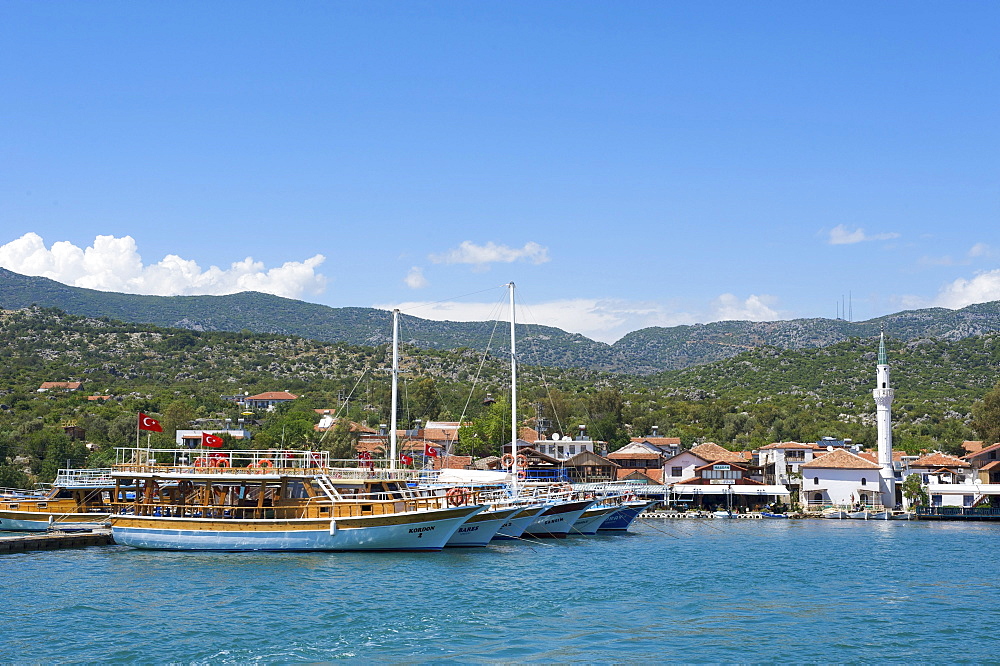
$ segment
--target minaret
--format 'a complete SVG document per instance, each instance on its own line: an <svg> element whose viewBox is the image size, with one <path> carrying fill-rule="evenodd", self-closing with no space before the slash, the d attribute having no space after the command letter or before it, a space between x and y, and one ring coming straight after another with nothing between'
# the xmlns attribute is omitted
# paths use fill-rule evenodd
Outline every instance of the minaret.
<svg viewBox="0 0 1000 666"><path fill-rule="evenodd" d="M895 485L892 456L892 434L891 407L895 391L891 388L890 375L885 346L884 332L881 332L876 375L877 379L877 386L873 391L873 395L877 409L876 419L877 423L878 460L880 467L880 486L883 506L890 508L895 507Z"/></svg>

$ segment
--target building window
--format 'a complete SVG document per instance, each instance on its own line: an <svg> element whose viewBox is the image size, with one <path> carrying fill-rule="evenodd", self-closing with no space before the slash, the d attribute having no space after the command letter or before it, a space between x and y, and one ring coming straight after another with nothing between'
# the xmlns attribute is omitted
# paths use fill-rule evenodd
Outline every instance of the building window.
<svg viewBox="0 0 1000 666"><path fill-rule="evenodd" d="M681 477L682 475L682 467L678 466L673 466L671 469L671 476L674 477Z"/></svg>
<svg viewBox="0 0 1000 666"><path fill-rule="evenodd" d="M814 477L813 482L814 480L814 485L818 485L819 483L819 479L818 477Z"/></svg>
<svg viewBox="0 0 1000 666"><path fill-rule="evenodd" d="M569 448L569 454L574 454L576 453L576 449L575 445L570 445Z"/></svg>
<svg viewBox="0 0 1000 666"><path fill-rule="evenodd" d="M938 494L931 496L931 502L932 506L937 507L942 506L942 496Z"/></svg>
<svg viewBox="0 0 1000 666"><path fill-rule="evenodd" d="M973 506L974 495L963 495L963 507L969 508Z"/></svg>
<svg viewBox="0 0 1000 666"><path fill-rule="evenodd" d="M863 477L862 477L860 482L862 486L866 486L867 484L867 479Z"/></svg>

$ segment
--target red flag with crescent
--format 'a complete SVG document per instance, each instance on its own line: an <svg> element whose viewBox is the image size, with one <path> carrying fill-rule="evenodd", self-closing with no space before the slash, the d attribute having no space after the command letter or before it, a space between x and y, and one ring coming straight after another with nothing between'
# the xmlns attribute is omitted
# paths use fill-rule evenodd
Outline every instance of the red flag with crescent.
<svg viewBox="0 0 1000 666"><path fill-rule="evenodd" d="M438 457L439 453L437 449L429 443L425 443L424 451L424 455L428 457Z"/></svg>
<svg viewBox="0 0 1000 666"><path fill-rule="evenodd" d="M413 458L410 456L405 454L401 454L400 457L400 461L405 465L412 465L413 463Z"/></svg>
<svg viewBox="0 0 1000 666"><path fill-rule="evenodd" d="M163 432L163 429L158 420L152 418L140 412L138 415L138 429L156 432Z"/></svg>
<svg viewBox="0 0 1000 666"><path fill-rule="evenodd" d="M224 440L219 436L202 432L202 444L206 447L220 448L224 445Z"/></svg>

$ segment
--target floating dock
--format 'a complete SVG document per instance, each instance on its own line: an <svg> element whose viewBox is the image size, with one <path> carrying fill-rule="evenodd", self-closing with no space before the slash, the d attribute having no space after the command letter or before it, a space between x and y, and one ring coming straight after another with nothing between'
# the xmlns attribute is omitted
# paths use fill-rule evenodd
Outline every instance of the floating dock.
<svg viewBox="0 0 1000 666"><path fill-rule="evenodd" d="M51 550L112 545L114 542L109 528L84 531L55 531L23 535L0 537L0 554L45 550Z"/></svg>

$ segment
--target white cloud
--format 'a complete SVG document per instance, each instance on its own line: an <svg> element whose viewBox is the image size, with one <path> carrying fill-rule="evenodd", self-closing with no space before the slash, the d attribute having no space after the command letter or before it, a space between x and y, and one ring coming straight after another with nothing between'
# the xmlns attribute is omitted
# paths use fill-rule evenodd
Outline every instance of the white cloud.
<svg viewBox="0 0 1000 666"><path fill-rule="evenodd" d="M777 300L772 296L764 295L751 295L741 302L734 294L725 293L721 295L713 302L714 310L711 317L712 321L742 320L757 321L769 321L779 319L780 314L769 306Z"/></svg>
<svg viewBox="0 0 1000 666"><path fill-rule="evenodd" d="M413 266L404 279L405 284L412 289L418 289L426 287L429 283L423 273L423 269L421 267Z"/></svg>
<svg viewBox="0 0 1000 666"><path fill-rule="evenodd" d="M548 249L535 242L528 242L521 248L514 248L490 242L485 245L477 245L470 241L463 241L458 247L441 254L430 255L430 259L435 263L452 264L469 264L480 270L484 270L494 263L512 263L518 261L528 261L535 264L541 264L549 261Z"/></svg>
<svg viewBox="0 0 1000 666"><path fill-rule="evenodd" d="M938 294L932 305L954 309L964 307L971 304L1000 300L1000 268L990 271L980 273L970 279L960 278L945 286Z"/></svg>
<svg viewBox="0 0 1000 666"><path fill-rule="evenodd" d="M900 237L899 233L892 232L867 235L861 227L851 231L843 224L834 228L829 232L828 243L832 245L853 244L868 241L890 240Z"/></svg>
<svg viewBox="0 0 1000 666"><path fill-rule="evenodd" d="M232 263L227 270L212 266L203 271L196 262L170 254L156 264L144 265L132 237L97 236L92 246L82 249L67 241L59 241L46 249L43 239L35 233L29 233L0 247L0 266L21 274L46 277L68 285L124 293L159 295L219 295L251 290L299 299L304 293L320 294L326 287L326 277L315 271L326 259L318 254L301 262L287 262L279 267L266 269L264 264L248 257L242 261Z"/></svg>
<svg viewBox="0 0 1000 666"><path fill-rule="evenodd" d="M582 335L595 340L612 343L631 331L655 326L666 327L730 319L770 320L779 318L779 313L768 306L773 297L752 295L742 302L729 293L717 298L710 310L702 313L694 313L672 309L663 303L637 302L614 299L569 299L530 304L521 303L518 307L518 322L523 323L550 326ZM486 321L496 319L506 321L508 317L506 301L502 300L494 303L428 302L413 302L374 305L387 310L398 308L407 314L426 319L442 321Z"/></svg>
<svg viewBox="0 0 1000 666"><path fill-rule="evenodd" d="M967 254L971 258L988 257L993 255L993 250L987 243L977 243L971 247Z"/></svg>

